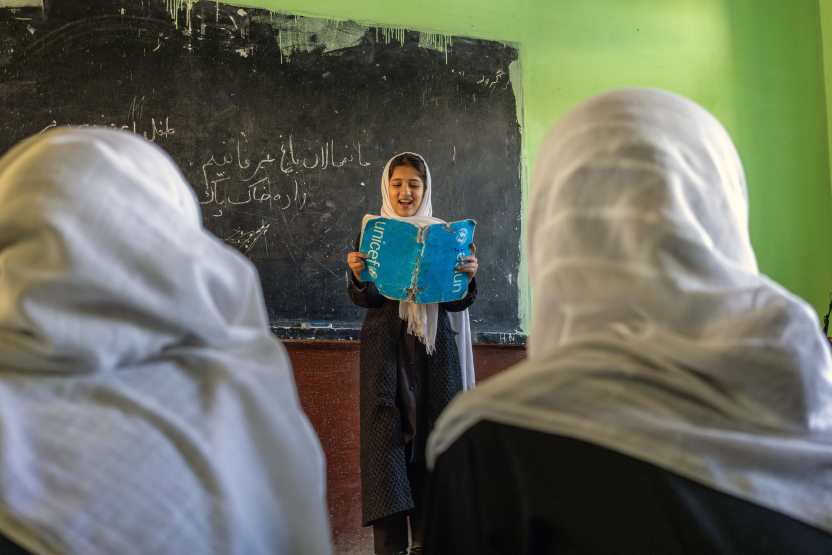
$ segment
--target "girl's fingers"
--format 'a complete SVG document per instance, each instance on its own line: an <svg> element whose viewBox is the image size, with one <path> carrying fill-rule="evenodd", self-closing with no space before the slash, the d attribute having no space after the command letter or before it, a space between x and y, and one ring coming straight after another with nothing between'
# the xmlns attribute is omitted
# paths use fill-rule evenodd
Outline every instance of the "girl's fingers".
<svg viewBox="0 0 832 555"><path fill-rule="evenodd" d="M347 260L348 265L352 272L357 276L363 271L365 267L365 263L364 261L367 257L366 253L358 252L357 251L348 253Z"/></svg>
<svg viewBox="0 0 832 555"><path fill-rule="evenodd" d="M366 253L357 252L350 252L347 257L347 261L349 265L358 264L363 264L363 262L367 257Z"/></svg>

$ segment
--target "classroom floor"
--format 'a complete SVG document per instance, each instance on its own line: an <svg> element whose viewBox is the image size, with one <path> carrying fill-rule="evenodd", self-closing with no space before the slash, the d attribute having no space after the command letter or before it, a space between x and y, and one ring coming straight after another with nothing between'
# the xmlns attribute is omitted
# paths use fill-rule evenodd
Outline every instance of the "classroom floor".
<svg viewBox="0 0 832 555"><path fill-rule="evenodd" d="M348 537L341 537L336 542L336 555L371 555L374 553L373 546L372 532L371 528L363 528L361 531Z"/></svg>

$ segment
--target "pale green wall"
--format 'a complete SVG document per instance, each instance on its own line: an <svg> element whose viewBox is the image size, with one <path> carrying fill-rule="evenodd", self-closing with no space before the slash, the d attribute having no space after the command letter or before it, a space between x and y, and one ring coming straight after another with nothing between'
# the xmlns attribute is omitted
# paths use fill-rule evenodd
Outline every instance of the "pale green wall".
<svg viewBox="0 0 832 555"><path fill-rule="evenodd" d="M832 165L832 0L819 0L822 32L823 52L827 115L827 135L830 165ZM830 177L830 184L832 187L832 174Z"/></svg>
<svg viewBox="0 0 832 555"><path fill-rule="evenodd" d="M689 96L714 113L732 133L745 165L750 189L752 239L763 271L809 301L819 310L824 307L828 288L832 287L832 257L828 241L828 222L832 214L820 20L819 0L352 0L250 0L244 4L289 12L517 42L520 46L522 70L525 188L538 146L549 126L571 106L595 93L621 86L661 87ZM827 4L823 11L829 22Z"/></svg>
<svg viewBox="0 0 832 555"><path fill-rule="evenodd" d="M729 2L732 8L726 11L731 27L734 76L731 82L735 94L736 118L729 127L744 159L750 189L752 238L762 270L811 302L819 312L825 309L832 280L832 250L829 242L828 223L832 217L832 199L829 186L829 162L819 9L814 0L758 1Z"/></svg>

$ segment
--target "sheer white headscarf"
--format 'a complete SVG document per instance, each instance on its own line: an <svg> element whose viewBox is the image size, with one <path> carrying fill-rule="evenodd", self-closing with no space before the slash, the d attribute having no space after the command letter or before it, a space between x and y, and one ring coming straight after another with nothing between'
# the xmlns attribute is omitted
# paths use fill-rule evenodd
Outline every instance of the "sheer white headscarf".
<svg viewBox="0 0 832 555"><path fill-rule="evenodd" d="M216 554L331 553L323 456L315 434L300 407L289 360L283 347L270 333L258 276L250 262L204 230L195 197L169 156L134 134L103 129L58 129L20 143L0 159L0 532L35 554Z"/></svg>
<svg viewBox="0 0 832 555"><path fill-rule="evenodd" d="M741 162L726 131L708 112L689 100L658 90L624 90L601 95L573 109L553 130L540 151L531 193L528 240L529 271L534 293L528 361L458 398L441 417L429 442L429 464L465 430L482 419L583 439L663 467L716 489L781 512L832 532L832 363L828 345L819 328L816 314L805 302L759 273L748 234L747 195Z"/></svg>
<svg viewBox="0 0 832 555"><path fill-rule="evenodd" d="M384 167L381 182L381 193L382 199L381 216L421 224L445 223L444 220L433 217L431 196L432 190L432 181L429 166L420 154L409 152L402 152L392 157ZM422 200L416 214L411 217L402 217L397 215L392 205L388 190L390 167L395 158L405 154L415 156L423 162L426 175ZM399 307L399 317L407 323L407 331L424 343L428 354L434 353L438 313L438 304L419 304L400 300ZM475 384L474 367L469 314L467 309L459 312L447 312L452 329L456 332L456 341L458 349L463 381L463 390L471 389Z"/></svg>

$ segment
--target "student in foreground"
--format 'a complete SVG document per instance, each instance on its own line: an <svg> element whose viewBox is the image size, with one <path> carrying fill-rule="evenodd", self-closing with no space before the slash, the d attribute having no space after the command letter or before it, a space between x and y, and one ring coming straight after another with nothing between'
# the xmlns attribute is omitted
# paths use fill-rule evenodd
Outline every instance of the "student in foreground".
<svg viewBox="0 0 832 555"><path fill-rule="evenodd" d="M203 229L196 198L171 160L157 147L132 134L104 129L58 129L16 145L0 161L0 552L45 555L182 554L330 554L332 550L325 504L324 463L319 443L299 404L286 350L269 332L258 276L251 263Z"/></svg>
<svg viewBox="0 0 832 555"><path fill-rule="evenodd" d="M429 441L428 462L433 468L427 504L426 552L436 554L489 553L534 554L563 553L832 553L832 360L814 312L807 304L759 273L748 234L747 195L741 163L728 134L710 114L689 100L658 90L625 90L601 95L575 108L554 129L540 152L531 195L528 237L529 271L534 293L528 360L455 400L443 414Z"/></svg>

